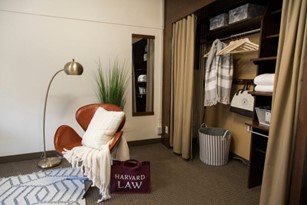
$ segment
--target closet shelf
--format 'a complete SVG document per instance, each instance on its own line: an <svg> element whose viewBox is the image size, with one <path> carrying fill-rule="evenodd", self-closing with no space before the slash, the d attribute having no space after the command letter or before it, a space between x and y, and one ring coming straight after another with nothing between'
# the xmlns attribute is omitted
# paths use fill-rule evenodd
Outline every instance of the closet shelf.
<svg viewBox="0 0 307 205"><path fill-rule="evenodd" d="M277 57L275 56L272 56L268 57L263 57L251 59L252 62L253 60L254 64L258 65L262 63L274 62L272 63L276 62Z"/></svg>
<svg viewBox="0 0 307 205"><path fill-rule="evenodd" d="M271 92L265 92L253 91L249 91L248 93L255 96L265 96L272 97L273 93Z"/></svg>
<svg viewBox="0 0 307 205"><path fill-rule="evenodd" d="M279 9L274 11L273 12L272 10L271 15L277 14L281 14L281 11L283 10Z"/></svg>
<svg viewBox="0 0 307 205"><path fill-rule="evenodd" d="M216 29L217 30L210 31L206 34L206 38L207 42L213 41L218 38L223 38L233 34L240 33L246 31L255 29L259 29L261 24L262 16L260 16L254 18L228 25L228 26Z"/></svg>
<svg viewBox="0 0 307 205"><path fill-rule="evenodd" d="M265 38L268 39L272 39L277 38L278 40L279 36L279 32L278 34L274 34L266 36Z"/></svg>
<svg viewBox="0 0 307 205"><path fill-rule="evenodd" d="M266 151L262 149L257 148L254 150L260 153L265 154L266 154Z"/></svg>
<svg viewBox="0 0 307 205"><path fill-rule="evenodd" d="M255 120L249 122L245 122L245 125L249 126L253 128L256 128L263 131L269 132L269 126L267 126L259 124L259 122Z"/></svg>

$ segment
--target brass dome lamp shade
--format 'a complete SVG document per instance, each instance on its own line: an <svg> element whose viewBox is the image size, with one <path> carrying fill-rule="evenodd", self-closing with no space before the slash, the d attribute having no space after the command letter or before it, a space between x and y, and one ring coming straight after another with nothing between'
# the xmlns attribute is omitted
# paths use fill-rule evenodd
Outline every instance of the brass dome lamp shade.
<svg viewBox="0 0 307 205"><path fill-rule="evenodd" d="M62 69L56 72L51 79L48 86L45 98L44 110L43 119L43 139L44 151L42 157L42 159L38 162L38 166L43 169L55 167L61 163L61 158L57 157L47 157L46 149L45 134L45 125L46 113L47 101L50 88L51 84L53 80L56 76L59 73L63 71L68 75L81 75L83 72L83 68L81 64L77 62L74 61L74 58L72 61L65 64L64 69Z"/></svg>

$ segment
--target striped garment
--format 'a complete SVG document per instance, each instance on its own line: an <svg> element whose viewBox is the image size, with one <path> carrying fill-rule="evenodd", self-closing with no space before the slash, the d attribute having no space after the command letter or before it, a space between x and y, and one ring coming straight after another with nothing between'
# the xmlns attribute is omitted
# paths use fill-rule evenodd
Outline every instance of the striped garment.
<svg viewBox="0 0 307 205"><path fill-rule="evenodd" d="M209 52L208 58L206 62L205 75L205 85L204 102L204 106L211 106L217 104L217 102L225 104L230 104L230 95L232 83L233 69L233 62L232 55L228 54L221 56L216 55L216 53L226 47L226 44L222 42L217 38L213 43L211 48Z"/></svg>

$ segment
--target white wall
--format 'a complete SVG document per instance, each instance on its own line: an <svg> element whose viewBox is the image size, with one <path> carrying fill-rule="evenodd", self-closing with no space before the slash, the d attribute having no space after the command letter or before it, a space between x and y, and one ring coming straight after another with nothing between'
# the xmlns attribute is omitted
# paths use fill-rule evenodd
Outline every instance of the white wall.
<svg viewBox="0 0 307 205"><path fill-rule="evenodd" d="M132 109L131 83L129 83L127 95L127 103L125 109L127 119L124 131L128 141L151 139L161 137L156 134L156 129L161 119L162 50L163 34L163 0L22 0L0 0L0 136L0 156L39 152L43 150L42 131L43 106L46 90L52 75L73 58L84 66L84 72L82 76L67 76L63 71L55 78L51 87L48 100L46 124L46 140L47 150L53 150L53 135L58 126L62 124L68 124L76 128L80 135L84 134L75 121L74 116L76 109L83 105L97 102L95 82L95 76L99 58L103 65L108 65L110 60L119 59L127 62L127 66L131 71L131 33L155 35L155 83L154 116L132 117Z"/></svg>

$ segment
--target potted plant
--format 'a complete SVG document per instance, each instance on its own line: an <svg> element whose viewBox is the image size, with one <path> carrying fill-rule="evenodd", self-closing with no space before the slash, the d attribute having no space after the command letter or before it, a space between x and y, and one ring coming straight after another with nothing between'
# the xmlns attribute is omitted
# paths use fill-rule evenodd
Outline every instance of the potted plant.
<svg viewBox="0 0 307 205"><path fill-rule="evenodd" d="M98 88L98 97L100 102L102 103L113 104L118 106L122 108L123 109L125 105L126 102L125 93L128 81L128 70L126 69L126 65L125 63L121 63L117 60L116 59L113 63L109 62L109 67L110 68L104 69L103 68L100 61L99 60L98 69L98 75L96 79L96 81Z"/></svg>

